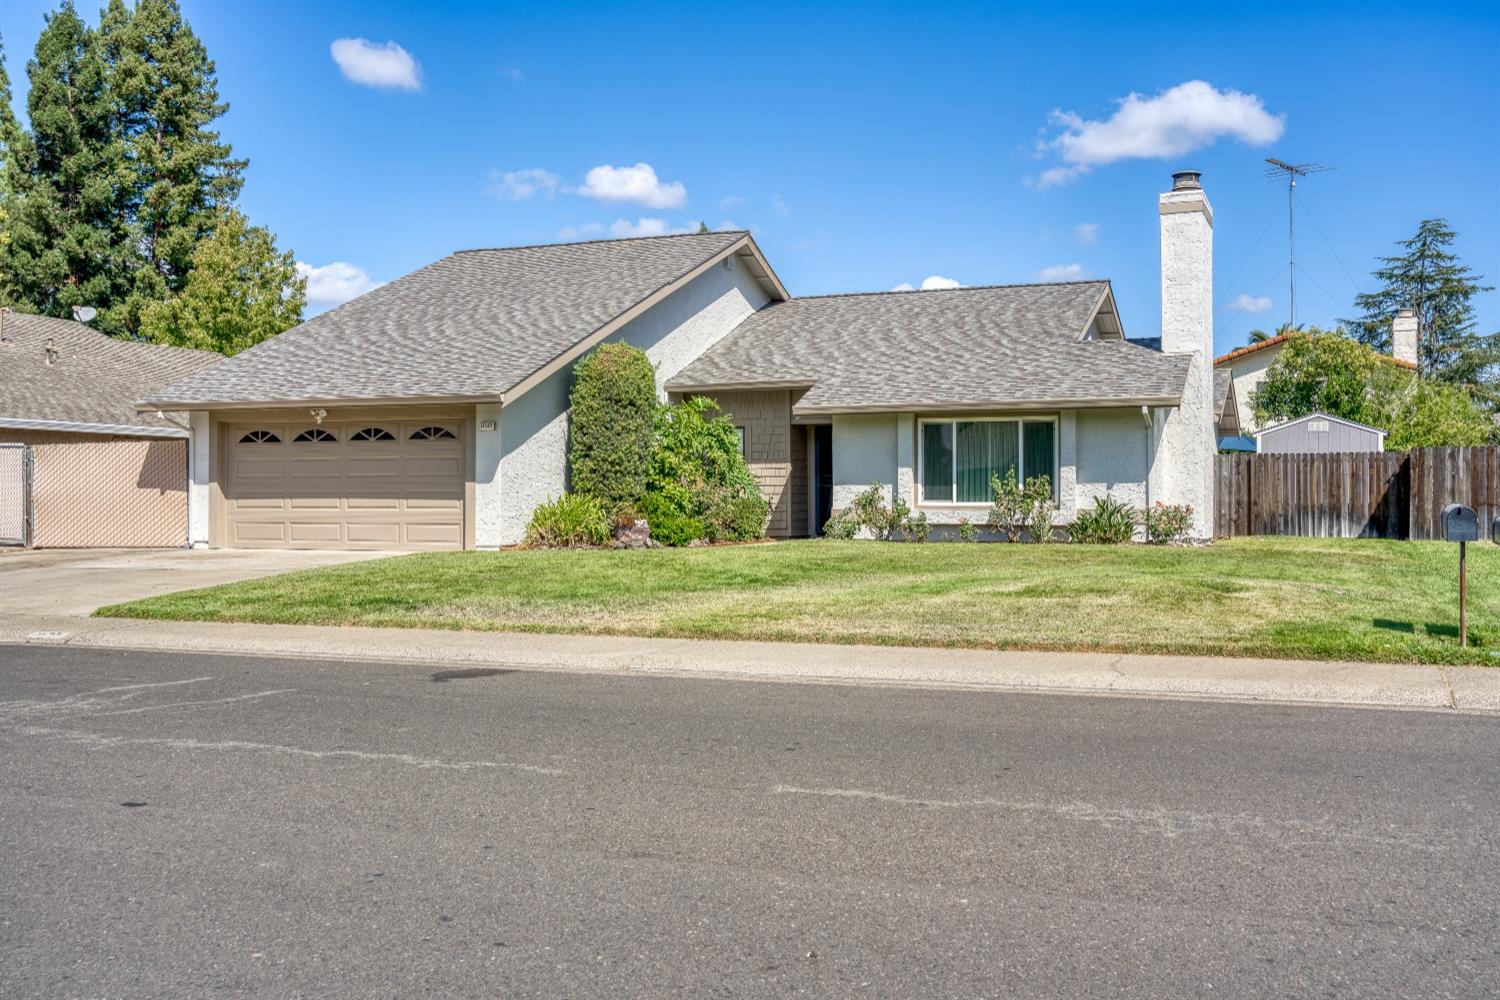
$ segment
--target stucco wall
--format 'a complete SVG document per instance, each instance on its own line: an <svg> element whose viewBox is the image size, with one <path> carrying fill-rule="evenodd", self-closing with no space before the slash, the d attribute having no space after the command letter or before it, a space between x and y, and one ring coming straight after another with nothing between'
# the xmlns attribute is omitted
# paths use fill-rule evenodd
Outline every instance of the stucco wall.
<svg viewBox="0 0 1500 1000"><path fill-rule="evenodd" d="M213 440L211 414L205 411L194 411L188 414L190 437L188 448L189 475L188 490L188 545L197 548L206 548L210 545L213 466Z"/></svg>
<svg viewBox="0 0 1500 1000"><path fill-rule="evenodd" d="M1099 496L1107 496L1136 508L1144 508L1148 502L1147 487L1149 472L1149 442L1152 431L1143 420L1139 410L1080 410L1076 415L1077 453L1075 499L1077 508L1088 508Z"/></svg>
<svg viewBox="0 0 1500 1000"><path fill-rule="evenodd" d="M480 548L520 543L535 506L562 493L567 487L568 396L573 378L570 365L545 380L501 411L499 421L498 463L489 478L490 488L480 489L486 473L483 453L476 453L476 543ZM730 270L717 265L625 326L608 340L626 342L643 349L656 368L658 392L665 399L664 383L770 299L743 265Z"/></svg>
<svg viewBox="0 0 1500 1000"><path fill-rule="evenodd" d="M1260 426L1253 416L1251 396L1266 379L1269 368L1281 352L1281 344L1243 357L1225 365L1230 372L1235 394L1241 435L1249 436Z"/></svg>
<svg viewBox="0 0 1500 1000"><path fill-rule="evenodd" d="M1137 508L1147 504L1151 428L1143 421L1139 409L1072 410L1058 413L1057 525L1069 524L1079 508L1090 506L1096 496L1108 495ZM932 526L956 526L962 517L979 524L989 515L987 505L916 504L915 486L917 476L916 433L917 417L913 414L835 415L833 421L834 509L842 509L871 484L883 484L888 501L898 494L912 507L925 513Z"/></svg>

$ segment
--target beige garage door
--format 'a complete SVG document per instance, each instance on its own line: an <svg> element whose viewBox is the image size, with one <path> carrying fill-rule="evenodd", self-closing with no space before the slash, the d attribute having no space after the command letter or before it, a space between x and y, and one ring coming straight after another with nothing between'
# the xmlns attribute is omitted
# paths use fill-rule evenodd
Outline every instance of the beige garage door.
<svg viewBox="0 0 1500 1000"><path fill-rule="evenodd" d="M464 545L465 454L462 421L369 419L350 422L325 421L320 425L265 422L230 425L227 429L227 459L224 484L226 544L231 547L363 549L458 549Z"/></svg>

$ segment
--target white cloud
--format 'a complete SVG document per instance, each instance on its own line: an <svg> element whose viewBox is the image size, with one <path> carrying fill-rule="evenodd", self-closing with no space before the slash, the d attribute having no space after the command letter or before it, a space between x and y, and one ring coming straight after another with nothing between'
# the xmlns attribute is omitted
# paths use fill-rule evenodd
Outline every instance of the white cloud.
<svg viewBox="0 0 1500 1000"><path fill-rule="evenodd" d="M1055 265L1043 268L1038 274L1039 279L1043 281L1066 281L1077 280L1083 277L1085 272L1083 266L1078 263L1068 263Z"/></svg>
<svg viewBox="0 0 1500 1000"><path fill-rule="evenodd" d="M666 235L667 231L667 225L664 219L656 218L640 217L633 223L626 219L617 219L610 227L610 234L617 238Z"/></svg>
<svg viewBox="0 0 1500 1000"><path fill-rule="evenodd" d="M779 194L773 194L771 198L771 206L776 215L780 217L787 217L790 213L790 208Z"/></svg>
<svg viewBox="0 0 1500 1000"><path fill-rule="evenodd" d="M1229 308L1252 314L1258 314L1269 310L1274 304L1271 298L1264 296L1252 296L1246 293L1241 293L1229 303Z"/></svg>
<svg viewBox="0 0 1500 1000"><path fill-rule="evenodd" d="M538 194L550 199L554 194L559 184L557 176L541 168L531 168L519 170L502 172L495 170L490 171L490 181L489 192L495 196L514 201L527 200Z"/></svg>
<svg viewBox="0 0 1500 1000"><path fill-rule="evenodd" d="M922 280L919 290L939 290L960 288L964 287L958 280L939 275L931 275ZM914 291L918 288L907 282L903 282L893 287L890 291Z"/></svg>
<svg viewBox="0 0 1500 1000"><path fill-rule="evenodd" d="M1149 97L1134 92L1119 100L1115 113L1105 120L1087 120L1075 112L1055 110L1049 120L1058 133L1039 142L1039 149L1054 151L1063 162L1042 172L1033 182L1042 189L1067 182L1097 166L1128 159L1162 159L1180 156L1208 146L1226 135L1251 145L1266 145L1280 138L1284 130L1284 117L1270 114L1258 96L1231 89L1219 90L1203 80L1191 80Z"/></svg>
<svg viewBox="0 0 1500 1000"><path fill-rule="evenodd" d="M500 74L506 79L516 82L524 81L524 72L519 67L513 66L506 66L501 69Z"/></svg>
<svg viewBox="0 0 1500 1000"><path fill-rule="evenodd" d="M651 208L680 208L686 201L686 187L679 181L661 182L651 164L639 162L633 166L619 167L600 165L589 170L581 187L575 189L575 193L605 201L622 201L638 203Z"/></svg>
<svg viewBox="0 0 1500 1000"><path fill-rule="evenodd" d="M1098 223L1081 223L1074 227L1074 235L1077 242L1084 245L1091 245L1097 242L1100 227Z"/></svg>
<svg viewBox="0 0 1500 1000"><path fill-rule="evenodd" d="M314 266L298 260L295 265L297 276L307 279L307 297L309 305L319 309L340 305L383 284L375 281L362 269L347 262L337 261L321 266Z"/></svg>
<svg viewBox="0 0 1500 1000"><path fill-rule="evenodd" d="M377 44L363 38L341 38L331 43L330 50L333 58L346 78L353 82L373 87L396 88L416 91L421 89L421 73L419 64L405 49L393 41Z"/></svg>
<svg viewBox="0 0 1500 1000"><path fill-rule="evenodd" d="M718 204L721 210L726 210L737 205L744 204L747 200L745 197L737 195L730 195L720 200Z"/></svg>
<svg viewBox="0 0 1500 1000"><path fill-rule="evenodd" d="M606 230L602 223L593 222L575 226L567 226L559 231L559 237L566 240L573 240L600 235Z"/></svg>

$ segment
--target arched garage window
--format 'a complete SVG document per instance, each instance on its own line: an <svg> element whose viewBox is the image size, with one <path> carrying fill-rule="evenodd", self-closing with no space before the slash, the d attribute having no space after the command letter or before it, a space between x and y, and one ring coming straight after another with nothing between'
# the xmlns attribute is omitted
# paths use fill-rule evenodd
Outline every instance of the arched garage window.
<svg viewBox="0 0 1500 1000"><path fill-rule="evenodd" d="M389 442L397 439L389 431L378 427L367 427L359 430L350 436L350 440L356 442Z"/></svg>
<svg viewBox="0 0 1500 1000"><path fill-rule="evenodd" d="M335 435L329 431L321 428L313 428L302 431L294 437L294 443L320 443L333 442L337 440Z"/></svg>
<svg viewBox="0 0 1500 1000"><path fill-rule="evenodd" d="M439 426L427 426L415 430L410 436L409 440L455 440L455 434L447 428Z"/></svg>
<svg viewBox="0 0 1500 1000"><path fill-rule="evenodd" d="M273 432L268 430L259 429L248 432L239 439L239 443L249 444L280 443L280 438Z"/></svg>

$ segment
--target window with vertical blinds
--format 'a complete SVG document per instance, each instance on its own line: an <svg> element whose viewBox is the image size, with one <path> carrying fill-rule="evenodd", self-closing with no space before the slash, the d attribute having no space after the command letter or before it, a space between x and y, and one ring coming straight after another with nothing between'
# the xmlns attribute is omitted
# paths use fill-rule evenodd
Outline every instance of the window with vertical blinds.
<svg viewBox="0 0 1500 1000"><path fill-rule="evenodd" d="M989 504L992 500L991 477L1003 478L1011 471L1021 480L1047 475L1056 490L1056 423L1052 420L971 419L967 420L922 420L919 425L920 503Z"/></svg>

